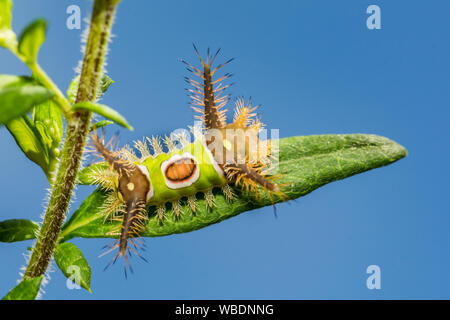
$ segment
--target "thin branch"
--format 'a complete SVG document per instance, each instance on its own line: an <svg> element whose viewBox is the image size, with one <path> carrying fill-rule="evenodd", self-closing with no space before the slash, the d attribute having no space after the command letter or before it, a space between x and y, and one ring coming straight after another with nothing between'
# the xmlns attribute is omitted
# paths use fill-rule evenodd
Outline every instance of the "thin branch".
<svg viewBox="0 0 450 320"><path fill-rule="evenodd" d="M46 272L58 241L60 230L68 208L75 184L77 174L81 161L90 125L91 113L86 111L78 111L67 119L66 134L61 159L42 226L40 231L24 276L25 279L41 276ZM95 0L93 10L89 35L85 53L76 102L89 101L94 101L101 78L102 70L114 17L117 5L121 0Z"/></svg>

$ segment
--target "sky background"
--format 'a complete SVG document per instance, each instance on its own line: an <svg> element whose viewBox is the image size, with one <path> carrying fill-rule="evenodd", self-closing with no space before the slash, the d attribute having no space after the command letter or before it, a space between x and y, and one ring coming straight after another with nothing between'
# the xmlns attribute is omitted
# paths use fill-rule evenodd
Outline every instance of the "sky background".
<svg viewBox="0 0 450 320"><path fill-rule="evenodd" d="M367 133L385 136L407 147L409 155L397 163L327 185L298 200L278 205L278 219L270 207L255 210L194 232L146 240L148 265L133 258L135 274L125 279L120 264L102 272L109 258L97 258L110 239L72 239L83 252L92 269L92 295L84 290L67 290L65 278L54 264L50 282L45 288L44 299L415 299L450 299L450 222L448 193L449 173L450 42L448 23L450 2L445 0L423 1L322 1L217 1L205 0L137 1L123 0L118 11L107 67L110 77L115 80L102 102L119 110L136 129L132 133L116 126L106 129L111 134L119 130L122 143L192 125L194 112L189 108L183 78L187 73L178 58L196 62L191 43L195 42L204 54L207 47L223 49L218 61L236 57L226 71L234 73L234 85L229 92L234 96L251 96L254 102L262 105L259 111L268 128L280 128L280 136L338 133ZM66 8L73 4L80 5L82 17L88 18L92 2L87 0L43 1L15 0L13 28L18 32L34 18L45 17L49 22L47 39L39 54L40 64L64 91L75 74L74 69L80 59L80 30L68 30ZM5 128L0 128L0 191L2 203L0 219L24 218L40 221L48 186L44 174L22 154ZM32 241L9 244L0 243L0 297L15 285L20 267L26 263L23 256ZM28 69L6 50L0 50L0 74L29 74ZM372 4L380 5L382 30L368 30L366 8ZM368 290L366 268L373 263L381 267L381 290ZM94 188L80 186L71 209L72 213Z"/></svg>

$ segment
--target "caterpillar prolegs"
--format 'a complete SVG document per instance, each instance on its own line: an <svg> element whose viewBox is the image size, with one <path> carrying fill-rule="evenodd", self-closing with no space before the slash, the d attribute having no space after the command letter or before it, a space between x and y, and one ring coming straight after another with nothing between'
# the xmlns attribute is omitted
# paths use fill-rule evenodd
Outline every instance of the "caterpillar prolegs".
<svg viewBox="0 0 450 320"><path fill-rule="evenodd" d="M139 157L130 147L115 149L112 142L104 144L104 133L100 138L95 131L91 136L93 145L101 157L109 164L109 168L96 172L94 179L104 188L110 191L104 210L106 215L112 215L122 223L117 233L118 238L106 253L119 249L112 261L116 261L119 256L123 257L125 269L129 263L127 255L133 253L139 256L138 250L143 245L138 238L143 231L147 217L147 207L155 206L157 216L162 224L166 216L166 204L170 202L174 216L179 218L182 213L180 199L186 199L189 208L194 214L197 208L196 195L204 192L207 207L214 207L213 188L221 188L227 200L232 201L235 196L231 184L250 193L258 194L263 188L272 199L272 195L283 196L274 180L276 176L270 175L267 169L270 167L273 148L270 140L259 140L259 134L262 124L256 117L256 108L242 98L236 100L233 122L227 124L224 107L229 101L229 96L222 93L229 85L223 85L223 81L230 77L230 73L215 79L216 72L232 60L211 68L219 50L212 56L208 50L206 61L202 59L194 45L195 51L201 62L201 67L197 68L183 60L189 71L196 75L197 79L186 78L193 109L201 114L196 117L202 120L202 127L192 129L195 137L193 142L187 141L183 135L176 136L179 145L177 148L173 139L166 137L164 141L167 151L163 153L164 147L158 138L147 138L134 144L140 155Z"/></svg>

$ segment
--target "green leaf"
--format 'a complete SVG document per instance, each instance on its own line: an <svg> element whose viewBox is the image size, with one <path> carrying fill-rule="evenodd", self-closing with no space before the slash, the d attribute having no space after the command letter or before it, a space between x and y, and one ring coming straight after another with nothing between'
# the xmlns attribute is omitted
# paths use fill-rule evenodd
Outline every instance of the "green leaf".
<svg viewBox="0 0 450 320"><path fill-rule="evenodd" d="M52 100L48 100L31 109L31 121L27 115L14 119L7 123L7 127L21 149L29 159L38 164L42 169L49 179L57 164L60 152L59 147L63 134L63 125L61 112L57 105Z"/></svg>
<svg viewBox="0 0 450 320"><path fill-rule="evenodd" d="M54 158L59 155L59 146L63 136L63 125L62 114L59 107L51 100L49 100L37 106L34 111L34 124L40 133L42 139L45 143L47 148Z"/></svg>
<svg viewBox="0 0 450 320"><path fill-rule="evenodd" d="M78 74L72 81L67 91L67 95L68 101L72 104L74 104L76 100L76 96L77 94L80 76ZM106 92L110 85L114 83L114 81L105 74L103 74L99 88L99 89L96 96L97 100L101 98L104 93Z"/></svg>
<svg viewBox="0 0 450 320"><path fill-rule="evenodd" d="M91 278L91 270L89 265L82 253L74 244L70 243L62 243L57 246L54 256L54 258L59 268L65 276L74 282L87 290L91 292L90 286Z"/></svg>
<svg viewBox="0 0 450 320"><path fill-rule="evenodd" d="M97 94L97 99L100 98L106 92L110 85L114 83L114 81L109 77L105 74L103 74L100 85L99 90L99 91Z"/></svg>
<svg viewBox="0 0 450 320"><path fill-rule="evenodd" d="M47 175L49 168L49 157L48 152L45 146L41 141L40 135L39 133L30 121L26 115L12 120L6 125L7 128L14 138L17 144L21 149L26 156L32 161L39 165Z"/></svg>
<svg viewBox="0 0 450 320"><path fill-rule="evenodd" d="M91 125L89 131L91 132L100 128L114 123L113 121L105 120L101 120L103 121L99 121Z"/></svg>
<svg viewBox="0 0 450 320"><path fill-rule="evenodd" d="M13 242L34 239L37 231L39 229L39 225L32 221L24 219L9 219L11 220L0 221L0 242Z"/></svg>
<svg viewBox="0 0 450 320"><path fill-rule="evenodd" d="M18 48L20 53L25 56L26 60L31 63L33 63L36 61L38 52L40 47L45 40L45 36L47 27L47 22L43 19L37 19L27 26L22 32L19 38L19 44Z"/></svg>
<svg viewBox="0 0 450 320"><path fill-rule="evenodd" d="M79 110L81 109L90 111L98 114L106 118L111 120L120 125L130 130L134 130L128 123L124 117L115 110L105 105L88 102L81 102L73 105L73 110Z"/></svg>
<svg viewBox="0 0 450 320"><path fill-rule="evenodd" d="M70 103L70 104L74 104L74 103L76 99L78 88L79 83L80 75L79 75L75 77L70 84L68 89L67 92L67 98Z"/></svg>
<svg viewBox="0 0 450 320"><path fill-rule="evenodd" d="M279 181L282 190L290 200L303 196L328 183L348 177L372 169L390 164L406 156L407 152L402 146L386 138L374 135L354 134L345 135L321 135L284 138L279 141L280 154L279 173L283 174ZM143 236L155 237L192 231L226 219L246 211L273 204L266 193L259 199L236 190L237 196L233 203L228 203L223 195L217 193L215 197L216 206L211 210L206 210L205 199L198 199L198 210L194 216L188 209L186 202L182 202L184 213L179 220L175 219L171 212L167 212L167 219L161 225L155 215L155 208L151 206L148 213L149 219ZM101 208L108 194L99 188L91 194L63 227L61 236L65 239L76 237L92 238L111 237L108 233L118 226L118 222L108 221L101 213ZM281 202L281 198L274 201Z"/></svg>
<svg viewBox="0 0 450 320"><path fill-rule="evenodd" d="M6 295L2 300L34 300L37 296L39 292L40 287L43 276L32 278L23 280Z"/></svg>
<svg viewBox="0 0 450 320"><path fill-rule="evenodd" d="M0 47L14 48L17 44L16 37L15 33L11 29L11 24L12 0L0 0Z"/></svg>
<svg viewBox="0 0 450 320"><path fill-rule="evenodd" d="M0 75L0 125L5 124L13 119L18 117L27 112L35 105L39 104L49 99L53 96L53 93L44 87L35 83L31 78L18 76L6 75Z"/></svg>
<svg viewBox="0 0 450 320"><path fill-rule="evenodd" d="M102 163L97 163L83 169L79 171L78 175L78 179L77 183L83 185L92 185L96 183L95 178L95 173L103 170L109 167L109 165L105 162L100 162Z"/></svg>

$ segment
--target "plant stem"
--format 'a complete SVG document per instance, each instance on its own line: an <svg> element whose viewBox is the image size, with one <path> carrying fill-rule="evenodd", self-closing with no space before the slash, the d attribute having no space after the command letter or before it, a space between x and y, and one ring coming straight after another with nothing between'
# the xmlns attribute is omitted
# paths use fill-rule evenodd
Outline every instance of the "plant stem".
<svg viewBox="0 0 450 320"><path fill-rule="evenodd" d="M90 124L91 112L79 111L74 113L67 120L65 140L56 179L51 192L49 204L27 268L25 272L24 279L42 276L46 271L58 241L60 231L72 194L76 181L77 174L82 157ZM121 0L95 0L93 7L90 29L86 49L83 60L82 70L78 89L76 102L89 101L94 101L101 78L103 65L107 50L110 34L117 5Z"/></svg>
<svg viewBox="0 0 450 320"><path fill-rule="evenodd" d="M17 50L17 45L8 47L12 53L13 53L23 62L29 67L33 74L39 81L44 86L55 94L54 100L58 104L66 119L70 118L71 112L71 105L64 95L58 87L40 66L37 62L30 62Z"/></svg>
<svg viewBox="0 0 450 320"><path fill-rule="evenodd" d="M70 118L71 110L71 106L69 102L60 90L56 85L40 66L36 63L28 66L32 71L34 76L46 87L50 90L55 93L54 101L59 105L66 119Z"/></svg>

